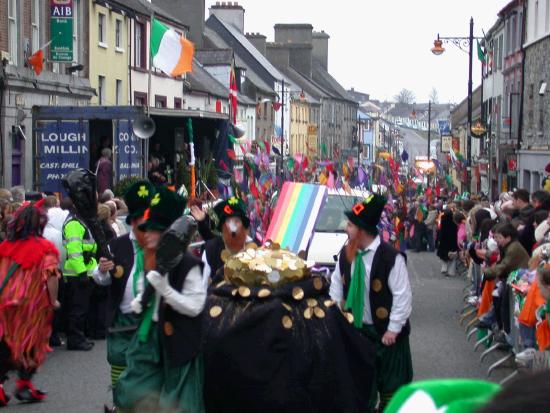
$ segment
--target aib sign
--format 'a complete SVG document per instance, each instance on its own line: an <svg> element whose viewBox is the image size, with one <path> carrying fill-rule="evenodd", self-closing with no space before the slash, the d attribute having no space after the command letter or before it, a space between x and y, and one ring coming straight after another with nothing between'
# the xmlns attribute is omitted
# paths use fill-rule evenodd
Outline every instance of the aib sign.
<svg viewBox="0 0 550 413"><path fill-rule="evenodd" d="M73 17L72 13L73 3L72 5L73 0L50 0L51 12L51 17L62 17L69 18Z"/></svg>

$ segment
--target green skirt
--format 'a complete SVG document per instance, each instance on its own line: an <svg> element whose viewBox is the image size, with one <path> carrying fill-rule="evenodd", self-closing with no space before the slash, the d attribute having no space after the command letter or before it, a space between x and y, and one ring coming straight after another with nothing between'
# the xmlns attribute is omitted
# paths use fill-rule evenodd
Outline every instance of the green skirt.
<svg viewBox="0 0 550 413"><path fill-rule="evenodd" d="M125 332L110 333L107 337L107 361L112 366L118 366L122 367L126 366L126 355L135 332L136 331L127 331ZM139 325L140 317L137 315L132 313L128 314L124 314L119 311L114 322L114 327L117 328L135 326Z"/></svg>
<svg viewBox="0 0 550 413"><path fill-rule="evenodd" d="M141 342L135 333L127 353L127 367L120 377L115 389L114 400L116 406L124 410L129 410L141 405L154 412L154 405L164 408L172 408L174 412L189 413L204 413L203 386L203 358L199 356L182 366L171 367L169 361L164 353L157 324L153 323L147 342Z"/></svg>

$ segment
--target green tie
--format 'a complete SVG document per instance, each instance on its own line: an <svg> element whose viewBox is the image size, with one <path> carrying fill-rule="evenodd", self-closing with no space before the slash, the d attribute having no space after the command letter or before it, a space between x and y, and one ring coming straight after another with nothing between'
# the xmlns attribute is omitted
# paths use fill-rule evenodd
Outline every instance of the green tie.
<svg viewBox="0 0 550 413"><path fill-rule="evenodd" d="M347 298L345 305L345 309L348 310L351 308L354 320L354 326L357 328L362 328L363 324L364 294L364 281L366 270L363 260L363 256L369 251L363 251L361 250L356 253L355 263Z"/></svg>
<svg viewBox="0 0 550 413"><path fill-rule="evenodd" d="M138 337L141 343L147 342L152 323L152 319L155 307L156 307L156 292L144 310L143 317L138 330ZM136 249L136 266L133 278L134 286L134 296L137 296L137 281L141 273L144 269L144 257L142 249L136 241L134 245ZM144 291L147 286L148 282L144 274Z"/></svg>

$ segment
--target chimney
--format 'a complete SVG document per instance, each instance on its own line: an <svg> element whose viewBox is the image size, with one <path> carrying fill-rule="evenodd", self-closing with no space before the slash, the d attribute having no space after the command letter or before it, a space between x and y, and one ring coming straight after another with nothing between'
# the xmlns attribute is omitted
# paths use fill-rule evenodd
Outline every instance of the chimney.
<svg viewBox="0 0 550 413"><path fill-rule="evenodd" d="M246 38L253 44L255 48L259 50L262 55L266 56L266 41L267 37L259 33L246 33Z"/></svg>
<svg viewBox="0 0 550 413"><path fill-rule="evenodd" d="M282 68L288 68L290 64L289 47L288 49L287 45L276 43L266 43L266 57L271 63L277 67Z"/></svg>
<svg viewBox="0 0 550 413"><path fill-rule="evenodd" d="M330 36L323 31L319 32L313 32L313 42L312 40L313 48L313 57L316 61L320 62L323 68L328 71L328 41Z"/></svg>
<svg viewBox="0 0 550 413"><path fill-rule="evenodd" d="M275 32L275 42L286 46L289 50L290 65L295 69L308 78L312 78L312 35L313 27L309 24L277 24L274 26Z"/></svg>
<svg viewBox="0 0 550 413"><path fill-rule="evenodd" d="M163 9L172 16L178 19L189 27L188 38L195 44L195 48L199 49L203 47L203 39L205 15L205 0L187 0L183 1L165 0L153 0L153 4L158 6Z"/></svg>
<svg viewBox="0 0 550 413"><path fill-rule="evenodd" d="M245 9L237 2L227 2L223 1L221 2L217 1L215 5L211 6L209 9L209 14L214 15L219 19L225 23L233 25L236 28L242 33L244 33L244 17Z"/></svg>

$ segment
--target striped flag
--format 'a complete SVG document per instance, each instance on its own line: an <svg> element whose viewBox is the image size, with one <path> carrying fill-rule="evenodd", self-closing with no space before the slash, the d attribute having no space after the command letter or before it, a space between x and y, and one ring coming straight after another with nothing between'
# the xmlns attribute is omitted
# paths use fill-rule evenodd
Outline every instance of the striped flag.
<svg viewBox="0 0 550 413"><path fill-rule="evenodd" d="M153 17L150 44L150 48L154 66L170 76L175 77L180 76L185 73L192 71L192 64L194 53L194 44Z"/></svg>
<svg viewBox="0 0 550 413"><path fill-rule="evenodd" d="M235 64L235 59L233 55L230 72L230 85L229 90L230 88L229 99L230 119L233 124L237 124L237 103L238 105L237 95L238 89L237 84Z"/></svg>

